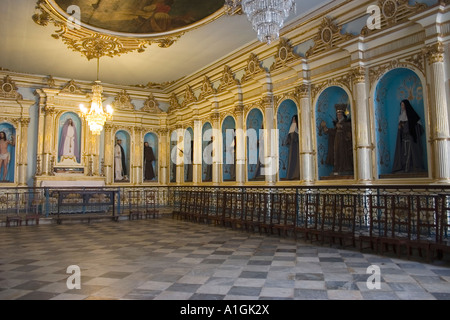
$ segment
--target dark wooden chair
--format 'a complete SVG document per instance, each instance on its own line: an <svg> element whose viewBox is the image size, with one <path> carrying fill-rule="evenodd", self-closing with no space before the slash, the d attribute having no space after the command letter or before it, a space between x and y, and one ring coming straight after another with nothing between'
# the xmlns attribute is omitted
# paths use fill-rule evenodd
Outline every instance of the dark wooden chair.
<svg viewBox="0 0 450 320"><path fill-rule="evenodd" d="M299 222L296 224L295 231L297 237L300 232L305 240L310 240L310 236L317 235L319 227L320 215L319 209L320 199L320 195L321 194L317 193L308 192L300 195L300 203Z"/></svg>
<svg viewBox="0 0 450 320"><path fill-rule="evenodd" d="M440 203L438 213L437 219L438 225L437 231L436 242L430 245L430 250L433 254L433 258L443 259L445 253L450 253L450 195L439 195L439 199Z"/></svg>
<svg viewBox="0 0 450 320"><path fill-rule="evenodd" d="M135 220L142 219L144 214L140 204L143 198L141 194L141 190L132 190L128 192L129 215L129 220Z"/></svg>
<svg viewBox="0 0 450 320"><path fill-rule="evenodd" d="M357 201L357 196L349 194L339 194L339 204L338 209L336 213L335 229L330 235L333 240L338 239L341 247L347 247L347 241L349 241L351 247L356 247L356 223Z"/></svg>
<svg viewBox="0 0 450 320"><path fill-rule="evenodd" d="M146 190L145 193L145 211L144 215L146 219L151 218L155 219L159 215L159 211L157 203L158 203L157 196L158 198L158 192L155 190Z"/></svg>
<svg viewBox="0 0 450 320"><path fill-rule="evenodd" d="M287 236L290 231L295 237L295 230L297 219L297 211L298 207L297 202L297 193L282 193L275 196L275 201L272 202L272 209L273 221L272 230L277 230L279 235Z"/></svg>
<svg viewBox="0 0 450 320"><path fill-rule="evenodd" d="M388 211L388 195L375 195L371 194L367 195L368 207L367 223L368 227L367 233L360 234L359 239L360 252L366 249L370 249L373 251L378 251L380 242L379 241L380 237L384 236L386 228L387 228L386 224ZM364 242L368 244L368 247L363 247Z"/></svg>

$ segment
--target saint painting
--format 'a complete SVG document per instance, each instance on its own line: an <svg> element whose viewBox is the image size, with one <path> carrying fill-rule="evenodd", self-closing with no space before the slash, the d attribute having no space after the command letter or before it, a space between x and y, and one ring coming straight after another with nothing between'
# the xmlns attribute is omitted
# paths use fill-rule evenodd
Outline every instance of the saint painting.
<svg viewBox="0 0 450 320"><path fill-rule="evenodd" d="M408 100L403 100L401 103L401 109L398 124L398 129L394 161L393 169L393 173L398 173L421 172L425 171L424 167L423 154L422 137L424 133L424 130L420 122L421 119Z"/></svg>
<svg viewBox="0 0 450 320"><path fill-rule="evenodd" d="M75 162L80 163L80 149L78 137L77 129L74 122L72 118L68 118L64 123L61 133L58 149L58 153L59 161L62 162L65 160L72 160Z"/></svg>

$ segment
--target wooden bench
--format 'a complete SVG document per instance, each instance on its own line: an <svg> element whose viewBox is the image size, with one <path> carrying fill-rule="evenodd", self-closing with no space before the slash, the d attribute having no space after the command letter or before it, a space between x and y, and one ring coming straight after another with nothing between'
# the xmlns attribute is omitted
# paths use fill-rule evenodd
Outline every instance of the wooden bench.
<svg viewBox="0 0 450 320"><path fill-rule="evenodd" d="M15 223L17 227L22 225L22 218L18 216L7 216L6 219L6 227L10 227L11 225L11 223Z"/></svg>

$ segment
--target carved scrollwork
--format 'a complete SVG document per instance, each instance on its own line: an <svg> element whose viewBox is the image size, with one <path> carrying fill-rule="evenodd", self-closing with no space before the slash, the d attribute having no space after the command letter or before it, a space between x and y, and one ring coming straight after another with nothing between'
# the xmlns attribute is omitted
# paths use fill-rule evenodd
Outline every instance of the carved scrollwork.
<svg viewBox="0 0 450 320"><path fill-rule="evenodd" d="M263 73L265 73L265 69L261 66L261 63L258 57L258 56L253 53L251 53L249 58L247 61L247 65L245 69L245 73L241 81L243 84L251 79L256 75Z"/></svg>
<svg viewBox="0 0 450 320"><path fill-rule="evenodd" d="M120 110L135 110L135 106L133 105L131 101L131 97L129 95L126 91L127 90L122 90L115 98L115 99L112 105L113 105L114 108Z"/></svg>
<svg viewBox="0 0 450 320"><path fill-rule="evenodd" d="M74 80L70 80L66 85L65 84L61 90L61 93L65 93L74 94L84 95L84 93Z"/></svg>
<svg viewBox="0 0 450 320"><path fill-rule="evenodd" d="M144 105L141 110L142 111L150 113L155 113L159 114L162 113L161 109L159 109L159 104L151 92L148 98L145 102Z"/></svg>
<svg viewBox="0 0 450 320"><path fill-rule="evenodd" d="M15 84L9 76L8 75L2 80L0 80L0 98L11 99L17 100L21 100L24 98L18 93L18 89Z"/></svg>
<svg viewBox="0 0 450 320"><path fill-rule="evenodd" d="M201 87L201 91L200 95L198 99L199 101L204 99L209 96L216 94L216 90L214 88L212 83L208 77L206 76L205 76Z"/></svg>
<svg viewBox="0 0 450 320"><path fill-rule="evenodd" d="M170 98L169 103L170 104L168 112L171 113L181 108L181 106L175 93L174 92Z"/></svg>
<svg viewBox="0 0 450 320"><path fill-rule="evenodd" d="M184 100L182 103L182 107L186 107L188 105L197 101L197 98L196 98L194 93L192 89L189 85L187 85L185 91Z"/></svg>
<svg viewBox="0 0 450 320"><path fill-rule="evenodd" d="M439 42L437 43L432 45L425 48L425 53L428 61L430 65L434 63L443 62L444 62L444 48L443 43Z"/></svg>
<svg viewBox="0 0 450 320"><path fill-rule="evenodd" d="M221 81L221 83L218 89L218 92L220 92L224 91L229 88L235 87L239 85L239 80L235 79L235 77L230 67L225 65L223 75Z"/></svg>
<svg viewBox="0 0 450 320"><path fill-rule="evenodd" d="M300 58L299 56L294 53L292 44L291 43L288 39L282 38L280 39L275 59L275 61L270 68L270 71L273 71L283 67L288 63L295 60Z"/></svg>

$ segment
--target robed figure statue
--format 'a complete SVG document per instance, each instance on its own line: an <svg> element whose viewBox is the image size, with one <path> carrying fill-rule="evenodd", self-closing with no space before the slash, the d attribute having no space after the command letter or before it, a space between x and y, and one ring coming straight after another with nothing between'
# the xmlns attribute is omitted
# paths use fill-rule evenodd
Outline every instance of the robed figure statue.
<svg viewBox="0 0 450 320"><path fill-rule="evenodd" d="M420 117L414 109L408 100L403 100L401 103L401 108L398 125L398 129L395 152L393 169L393 173L403 173L424 171L423 151L422 142L422 137L424 130L420 122Z"/></svg>
<svg viewBox="0 0 450 320"><path fill-rule="evenodd" d="M124 150L121 144L122 144L122 140L121 139L117 139L114 151L115 180L118 181L127 180L127 175L126 158Z"/></svg>
<svg viewBox="0 0 450 320"><path fill-rule="evenodd" d="M327 128L325 121L322 122L321 127L321 131L329 136L328 151L326 162L327 165L333 166L333 175L340 175L353 174L354 171L353 166L353 152L352 133L351 120L346 116L347 105L343 104L335 104L337 118L333 121L335 128Z"/></svg>
<svg viewBox="0 0 450 320"><path fill-rule="evenodd" d="M154 180L155 176L155 173L153 167L153 162L156 160L152 147L150 147L148 142L144 142L144 179L145 181L149 181Z"/></svg>
<svg viewBox="0 0 450 320"><path fill-rule="evenodd" d="M71 118L70 118L65 121L63 126L59 143L58 154L61 162L65 159L70 159L80 163L80 150L78 140L77 130Z"/></svg>
<svg viewBox="0 0 450 320"><path fill-rule="evenodd" d="M288 163L286 180L299 180L300 178L299 152L299 142L298 119L298 115L293 116L289 132L285 140L284 145L288 146L289 148Z"/></svg>

